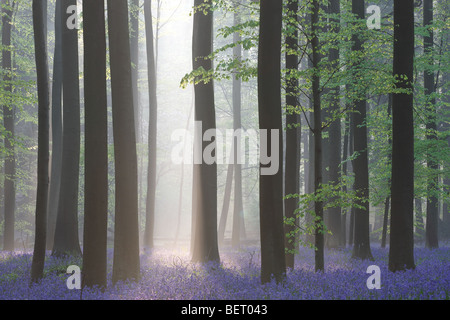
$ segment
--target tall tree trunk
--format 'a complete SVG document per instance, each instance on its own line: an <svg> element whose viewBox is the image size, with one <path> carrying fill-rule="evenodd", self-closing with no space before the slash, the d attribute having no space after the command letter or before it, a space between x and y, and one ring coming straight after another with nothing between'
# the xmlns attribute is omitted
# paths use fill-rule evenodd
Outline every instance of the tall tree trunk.
<svg viewBox="0 0 450 320"><path fill-rule="evenodd" d="M244 229L242 189L242 172L241 165L238 159L238 148L241 142L234 141L233 145L234 155L234 199L233 216L232 241L232 247L236 248L240 246L241 234L243 234ZM236 76L233 78L232 89L233 113L233 125L235 132L241 129L241 79ZM239 33L235 32L233 35L233 41L235 45L233 52L234 58L240 60L241 58L241 44L239 44L241 37ZM236 26L240 24L239 12L234 12L234 25Z"/></svg>
<svg viewBox="0 0 450 320"><path fill-rule="evenodd" d="M138 86L139 72L139 19L140 7L139 0L131 0L130 7L130 49L132 68L132 78L133 92L134 110L136 138L137 143L141 142L140 123L140 117L139 94Z"/></svg>
<svg viewBox="0 0 450 320"><path fill-rule="evenodd" d="M286 69L288 70L286 75L287 79L286 96L286 139L285 162L285 175L284 179L285 187L284 189L285 195L300 193L299 181L300 169L300 149L301 127L300 118L296 109L297 103L298 79L295 74L298 69L298 55L289 53L289 50L294 50L295 53L298 48L298 33L297 28L298 6L298 1L296 0L287 3L288 16L290 20L289 24L292 28L292 33L288 34L286 38ZM298 207L298 198L294 197L289 199L284 199L285 212L285 216L288 222L285 226L284 230L285 234L286 260L286 267L293 269L294 265L296 242L295 230L297 225L296 210Z"/></svg>
<svg viewBox="0 0 450 320"><path fill-rule="evenodd" d="M421 241L422 243L425 238L425 234L423 216L422 203L422 199L420 198L415 198L414 200L415 214L415 237L414 235L415 241L416 241L420 243Z"/></svg>
<svg viewBox="0 0 450 320"><path fill-rule="evenodd" d="M62 137L63 133L62 120L62 70L63 66L62 61L62 34L63 22L61 16L61 1L56 1L55 8L55 42L53 68L53 78L51 94L52 94L51 105L51 135L52 143L51 164L49 193L47 237L46 245L48 250L52 250L54 241L55 228L57 216L61 182L62 150Z"/></svg>
<svg viewBox="0 0 450 320"><path fill-rule="evenodd" d="M365 259L373 259L370 246L369 213L369 184L368 161L368 154L366 116L366 103L365 92L358 92L358 96L354 102L356 111L353 115L354 119L353 124L354 136L354 151L358 152L358 156L354 159L353 167L355 175L355 190L358 197L357 204L363 208L355 208L354 243L352 256L356 258ZM352 0L352 13L359 19L364 19L365 15L365 10L364 1L358 0ZM356 34L352 38L353 42L352 51L359 53L363 50L362 45L362 41ZM359 61L353 67L358 69L355 72L355 79L359 79L362 72Z"/></svg>
<svg viewBox="0 0 450 320"><path fill-rule="evenodd" d="M12 74L11 43L12 17L15 3L8 0L3 0L2 4L3 6L2 11L3 15L2 20L2 67L5 73L3 77L3 86L6 93L7 93L6 102L3 106L3 116L4 128L6 132L6 136L4 142L6 153L4 160L4 215L4 236L3 249L6 251L13 251L15 239L15 208L16 188L15 184L16 174L16 163L14 142L15 136L15 109L12 102Z"/></svg>
<svg viewBox="0 0 450 320"><path fill-rule="evenodd" d="M349 153L352 157L354 154L354 125L353 127L354 117L352 111L349 115ZM349 234L348 243L351 247L352 246L354 241L354 234L355 208L353 205L350 209L349 228ZM351 170L354 174L353 160L348 163L351 165ZM346 88L347 93L350 92L349 85L347 83ZM355 190L355 185L353 180L352 188Z"/></svg>
<svg viewBox="0 0 450 320"><path fill-rule="evenodd" d="M113 127L114 143L115 173L115 215L113 267L112 278L113 283L124 280L138 280L140 276L139 243L137 172L136 140L134 118L134 108L131 73L131 66L127 0L108 0L107 4L108 12L109 43L110 53Z"/></svg>
<svg viewBox="0 0 450 320"><path fill-rule="evenodd" d="M31 268L31 281L36 282L43 277L44 264L45 260L48 199L49 172L49 84L46 37L47 25L47 0L33 0L32 7L36 66L37 72L38 102L38 181L36 199L35 226L35 236L34 249Z"/></svg>
<svg viewBox="0 0 450 320"><path fill-rule="evenodd" d="M427 131L426 138L430 145L429 150L433 149L433 145L437 139L436 106L436 100L434 96L435 90L435 75L433 69L433 43L434 39L432 26L433 20L433 0L423 0L423 26L429 28L428 33L424 38L424 54L426 54L428 63L427 68L424 72L424 85L426 100L427 118L426 127ZM427 180L427 195L426 218L426 246L429 248L435 248L439 247L438 236L438 222L439 218L438 205L439 202L436 194L438 186L438 173L439 165L434 158L433 154L427 153L427 166L430 170Z"/></svg>
<svg viewBox="0 0 450 320"><path fill-rule="evenodd" d="M259 128L267 130L267 150L273 150L272 144L278 147L276 156L272 154L272 158L277 156L280 167L283 162L282 116L281 111L281 85L280 74L282 11L282 0L260 0L260 25L258 59L258 96ZM282 170L278 169L276 173L271 175L263 174L266 165L260 163L260 192L259 196L260 208L261 269L261 278L262 284L271 281L272 275L278 282L283 279L286 271L285 260L283 217L283 181ZM273 141L272 137L278 132L278 141Z"/></svg>
<svg viewBox="0 0 450 320"><path fill-rule="evenodd" d="M195 219L193 239L193 245L192 260L195 262L220 261L218 248L217 229L217 165L216 160L209 164L202 160L200 164L194 163L193 189L193 215ZM194 7L198 9L201 5L203 10L196 10L194 15L193 30L193 54L192 54L194 70L201 67L207 71L212 69L212 61L204 58L208 56L212 52L213 26L213 12L209 2L205 0L194 0ZM194 153L199 153L202 159L203 152L209 143L203 140L204 134L207 130L216 128L214 96L214 88L213 81L206 83L201 82L194 85L195 97L195 112L194 118L196 122L201 124L201 129L197 130L195 139Z"/></svg>
<svg viewBox="0 0 450 320"><path fill-rule="evenodd" d="M338 115L340 107L339 95L340 89L338 86L331 89L332 96L330 103L330 115L333 120L329 128L329 149L328 153L329 161L328 183L333 184L339 184L341 176L340 168L341 152L341 120ZM327 246L330 248L337 248L340 246L341 220L342 216L340 206L329 208L328 213L329 229L332 233L327 238ZM329 58L331 66L334 69L339 68L339 48L332 48L329 52ZM331 0L329 3L329 13L335 15L340 15L340 0ZM335 25L339 25L339 18L334 18L333 21L335 24L332 32L339 33L339 27Z"/></svg>
<svg viewBox="0 0 450 320"><path fill-rule="evenodd" d="M108 213L108 161L107 138L107 100L106 77L106 48L104 0L91 0L83 2L83 12L84 16L83 23L84 53L85 105L85 201L83 255L83 286L96 286L105 287L107 283L107 235Z"/></svg>
<svg viewBox="0 0 450 320"><path fill-rule="evenodd" d="M144 238L144 248L153 248L155 206L156 194L156 170L157 148L157 79L153 32L151 4L151 0L144 0L144 7L147 50L148 82L149 88L149 120L148 143L148 160L147 183L146 212L146 220Z"/></svg>
<svg viewBox="0 0 450 320"><path fill-rule="evenodd" d="M218 241L220 247L223 244L226 225L230 202L232 185L234 169L234 164L229 164L228 166L226 180L224 197L221 215L220 216L218 231Z"/></svg>
<svg viewBox="0 0 450 320"><path fill-rule="evenodd" d="M313 0L312 2L311 25L311 30L312 38L311 42L312 50L312 66L313 68L312 89L314 120L314 193L317 194L321 187L322 181L322 125L321 108L320 85L320 80L319 67L321 58L318 35L319 29L319 1ZM324 271L324 231L323 222L324 218L323 205L323 201L319 199L316 199L314 204L315 215L314 219L315 229L315 271Z"/></svg>
<svg viewBox="0 0 450 320"><path fill-rule="evenodd" d="M342 176L345 177L347 176L348 168L348 160L347 162L349 147L349 134L350 120L350 116L347 112L344 124L343 148L342 161L343 162L342 169ZM341 224L340 245L346 248L347 220L347 216L348 210L345 208L342 214ZM345 183L342 188L343 193L347 193L347 186Z"/></svg>
<svg viewBox="0 0 450 320"><path fill-rule="evenodd" d="M54 243L52 255L60 256L68 254L79 255L81 254L78 231L78 199L79 177L80 145L80 102L79 79L78 46L78 34L77 29L70 29L64 26L62 29L62 51L63 73L63 140L61 182L60 197L58 205L58 213L56 222ZM76 5L76 0L61 0L62 18L63 22L67 21L68 15L66 12L69 5Z"/></svg>
<svg viewBox="0 0 450 320"><path fill-rule="evenodd" d="M413 116L413 95L412 90L414 47L414 1L394 0L394 48L393 75L398 78L396 88L410 91L399 93L394 93L392 109L393 115L392 161L391 212L389 266L389 271L396 271L414 268L413 210L414 190L414 139Z"/></svg>
<svg viewBox="0 0 450 320"><path fill-rule="evenodd" d="M381 248L385 248L387 236L387 229L389 217L390 200L391 196L391 192L390 192L389 193L385 200L385 205L383 219L382 237L381 242ZM392 108L392 95L390 94L388 98L388 108L387 112L388 118L391 118ZM388 159L388 163L391 164L392 162L392 154L393 153L389 152ZM389 177L388 181L388 185L389 191L392 191L391 190L391 177ZM389 135L388 139L388 143L391 147L392 149L392 141Z"/></svg>

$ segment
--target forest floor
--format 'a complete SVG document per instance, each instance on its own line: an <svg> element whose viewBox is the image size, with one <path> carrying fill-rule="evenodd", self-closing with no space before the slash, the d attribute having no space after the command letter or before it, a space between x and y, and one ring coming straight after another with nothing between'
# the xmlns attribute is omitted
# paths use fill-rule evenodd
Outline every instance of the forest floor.
<svg viewBox="0 0 450 320"><path fill-rule="evenodd" d="M325 272L314 273L314 250L303 248L296 257L295 268L287 272L285 281L278 284L274 282L260 285L260 256L258 247L249 247L239 250L225 248L221 250L221 263L197 264L189 262L189 251L156 248L149 254L141 254L141 278L139 282L111 284L112 253L110 253L108 276L109 281L107 289L103 291L96 289L70 290L67 286L67 280L71 275L66 273L68 265L82 265L80 258L57 259L49 256L46 261L44 277L40 283L30 285L31 252L0 253L0 300L150 300L236 300L309 300L313 299L380 300L418 299L450 300L450 247L447 243L442 248L431 250L421 247L415 247L416 269L393 273L388 270L388 249L383 249L378 246L371 247L374 261L351 259L351 248L336 250L326 250L325 263ZM369 289L367 283L372 274L366 272L369 265L377 265L380 269L380 289Z"/></svg>

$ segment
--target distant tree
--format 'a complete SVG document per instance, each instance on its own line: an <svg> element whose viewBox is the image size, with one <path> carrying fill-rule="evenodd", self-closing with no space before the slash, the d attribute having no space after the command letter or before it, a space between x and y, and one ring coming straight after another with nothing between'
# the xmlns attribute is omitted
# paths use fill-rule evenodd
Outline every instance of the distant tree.
<svg viewBox="0 0 450 320"><path fill-rule="evenodd" d="M392 142L392 159L391 214L389 260L389 270L394 272L402 270L415 268L414 259L413 210L414 192L414 138L413 115L413 94L412 89L414 58L414 1L394 0L394 48L393 73L396 80L395 89L401 89L393 93L392 111L393 115L392 126L393 133Z"/></svg>
<svg viewBox="0 0 450 320"><path fill-rule="evenodd" d="M323 163L322 148L322 113L321 106L320 83L320 76L319 67L321 60L319 37L319 14L320 6L318 0L313 0L311 4L311 42L312 54L311 67L313 68L312 83L313 126L314 146L314 194L320 190L322 183L322 167ZM314 202L314 211L315 249L315 271L324 271L324 217L323 200L317 197Z"/></svg>
<svg viewBox="0 0 450 320"><path fill-rule="evenodd" d="M55 6L55 38L53 66L53 70L51 108L51 159L50 180L49 193L47 237L46 245L48 250L52 250L54 241L55 228L58 209L61 182L62 150L62 66L62 31L63 25L61 7L61 1L56 1Z"/></svg>
<svg viewBox="0 0 450 320"><path fill-rule="evenodd" d="M136 140L138 143L141 141L140 122L139 94L138 82L139 78L139 38L140 34L139 29L140 0L130 0L130 43L132 70L133 94L134 107L135 111L135 122Z"/></svg>
<svg viewBox="0 0 450 320"><path fill-rule="evenodd" d="M433 20L433 0L423 0L423 23L424 27L428 28L427 33L424 37L424 52L427 56L427 66L424 72L424 85L426 101L426 108L427 112L426 127L427 131L426 138L430 143L437 140L436 104L435 91L435 73L433 70L433 47L434 38L432 26ZM432 170L429 175L427 183L427 194L426 217L426 246L429 248L436 248L439 246L438 237L438 222L439 218L438 205L439 201L436 195L438 184L438 176L437 172L440 166L432 154L427 154L427 167Z"/></svg>
<svg viewBox="0 0 450 320"><path fill-rule="evenodd" d="M341 119L339 116L340 104L339 97L340 89L338 85L330 89L331 99L330 97L329 116L332 118L328 131L328 184L338 184L341 177L341 169L340 165L341 155ZM328 227L331 233L327 238L327 247L332 248L336 248L340 246L341 220L342 215L340 206L333 206L327 210L328 212ZM328 56L331 66L334 70L339 67L339 58L340 52L338 46L336 45L329 49ZM330 0L328 6L328 13L335 15L340 15L340 0ZM329 32L336 33L340 33L339 24L339 18L332 17L333 27L330 27Z"/></svg>
<svg viewBox="0 0 450 320"><path fill-rule="evenodd" d="M242 166L239 162L237 157L238 155L238 149L240 144L234 141L233 145L235 158L233 163L234 167L234 196L233 217L232 240L232 246L236 248L240 246L241 235L245 234L244 225L243 210L242 187ZM241 120L241 102L242 80L237 76L233 78L232 86L233 116L233 128L235 131L242 129ZM239 42L242 40L239 32L235 32L233 35L233 41L235 45L233 49L233 56L240 61L242 57L242 46ZM238 26L241 21L239 11L234 11L234 25Z"/></svg>
<svg viewBox="0 0 450 320"><path fill-rule="evenodd" d="M355 208L354 237L353 252L351 256L362 259L373 259L370 246L369 213L369 181L368 158L367 129L366 120L366 92L358 92L358 96L354 101L353 126L354 150L358 155L353 161L353 166L355 177L355 190L358 197L357 201L358 207ZM359 19L363 20L365 16L365 8L364 1L358 0L352 0L352 13ZM363 42L361 38L357 33L352 36L352 51L359 55L363 49ZM360 79L363 71L361 67L362 62L360 57L353 67L355 72L353 78Z"/></svg>
<svg viewBox="0 0 450 320"><path fill-rule="evenodd" d="M197 262L216 261L220 260L218 248L217 225L217 162L209 164L202 160L200 164L195 164L194 160L193 175L193 226L194 230L192 242L192 260ZM203 68L203 70L208 71L212 69L212 61L206 57L212 53L213 12L209 1L205 0L194 0L194 12L192 49L193 69ZM202 145L197 145L194 141L194 158L198 154L199 158L202 158L204 149L211 142L206 142L202 139L207 129L216 129L214 93L214 88L213 81L205 82L200 81L194 85L195 97L195 111L194 119L201 122L202 126L201 132L196 132L194 137L201 137Z"/></svg>
<svg viewBox="0 0 450 320"><path fill-rule="evenodd" d="M224 240L225 229L227 220L230 202L231 195L232 185L234 170L235 165L231 163L228 165L226 178L225 187L224 198L219 222L218 233L218 242L219 246L223 244Z"/></svg>
<svg viewBox="0 0 450 320"><path fill-rule="evenodd" d="M83 28L84 52L85 136L85 195L83 257L83 286L92 286L97 285L105 288L107 279L107 235L108 213L108 161L107 138L107 100L106 77L106 46L104 0L83 1Z"/></svg>
<svg viewBox="0 0 450 320"><path fill-rule="evenodd" d="M297 27L298 13L298 0L287 2L287 12L288 24L292 29L286 37L286 67L287 71L286 78L286 139L284 183L285 183L284 190L285 195L296 194L300 192L299 188L300 172L300 149L301 127L300 116L297 110L298 80L295 70L298 70L299 60L297 53L298 45L298 31ZM295 235L296 213L298 199L295 197L291 197L284 200L286 222L285 227L286 267L290 268L294 267L294 255L296 243Z"/></svg>
<svg viewBox="0 0 450 320"><path fill-rule="evenodd" d="M280 64L281 52L282 6L282 0L260 0L260 24L258 58L258 102L259 128L267 130L267 150L272 150L272 140L273 130L277 130L279 135L278 141L273 141L278 145L277 154L271 157L278 157L279 165L283 163L282 117L281 110L281 68ZM279 282L284 278L286 269L285 260L284 232L283 223L283 178L281 168L273 175L262 174L265 165L260 163L259 199L260 215L261 263L261 283L268 283L273 277Z"/></svg>
<svg viewBox="0 0 450 320"><path fill-rule="evenodd" d="M144 238L144 247L149 248L153 248L154 221L155 211L156 189L156 170L157 148L157 79L155 54L154 45L151 4L151 0L144 0L145 27L146 31L148 79L149 89L149 120L148 143L148 159L147 182L146 213L146 220Z"/></svg>
<svg viewBox="0 0 450 320"><path fill-rule="evenodd" d="M36 67L37 77L38 103L38 179L36 201L35 224L35 236L34 249L31 268L31 281L36 282L43 277L46 247L47 216L48 202L49 170L49 83L46 36L47 26L47 0L33 0L32 6Z"/></svg>
<svg viewBox="0 0 450 320"><path fill-rule="evenodd" d="M2 67L4 71L2 85L7 95L3 107L3 121L6 134L4 141L6 153L4 160L4 185L3 189L4 193L4 232L3 249L6 251L14 251L15 236L14 231L15 226L16 186L15 182L16 176L16 160L14 143L15 135L15 109L13 104L12 95L13 90L12 81L11 37L12 21L15 3L15 1L3 0L2 3Z"/></svg>
<svg viewBox="0 0 450 320"><path fill-rule="evenodd" d="M78 227L78 204L79 172L80 150L80 102L79 79L78 44L78 32L76 28L72 29L63 26L62 31L62 41L63 85L63 139L62 160L60 194L56 224L53 250L52 255L58 256L70 254L71 255L81 255L81 250L79 242ZM61 0L62 20L66 21L69 16L67 9L69 6L76 5L76 0Z"/></svg>
<svg viewBox="0 0 450 320"><path fill-rule="evenodd" d="M128 20L128 5L127 0L108 0L107 5L111 79L113 125L114 145L115 173L115 217L113 270L112 279L113 283L123 280L138 280L140 276L138 211L137 202L138 198L137 181L137 168L136 139L134 121L133 93L132 89L130 47Z"/></svg>

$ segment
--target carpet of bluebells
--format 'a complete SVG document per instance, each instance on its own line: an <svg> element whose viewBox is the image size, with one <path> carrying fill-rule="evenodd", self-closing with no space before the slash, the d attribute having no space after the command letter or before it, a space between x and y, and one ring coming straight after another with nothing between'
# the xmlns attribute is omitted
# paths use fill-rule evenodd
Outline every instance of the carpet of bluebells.
<svg viewBox="0 0 450 320"><path fill-rule="evenodd" d="M46 262L43 281L30 286L30 270L32 254L30 252L12 253L0 252L0 300L79 300L133 300L137 299L178 300L203 300L207 299L220 300L257 300L268 299L272 300L309 299L361 299L365 300L374 299L384 300L415 299L450 300L450 247L446 246L439 249L430 250L420 247L415 249L416 269L393 273L388 271L388 249L372 248L374 261L362 261L351 258L351 248L326 252L326 271L318 273L314 272L314 252L303 248L296 258L295 268L288 271L284 282L278 284L274 281L262 286L260 282L260 259L258 247L251 247L238 251L224 248L221 252L221 263L195 264L190 262L188 253L179 250L175 251L159 248L148 254L141 255L141 280L137 282L118 283L114 286L110 283L105 291L95 289L69 290L65 284L70 275L65 272L69 265L82 265L81 260L74 258L57 259L49 256ZM366 283L371 274L366 273L368 265L378 265L381 270L381 289L368 289ZM108 274L111 280L111 265Z"/></svg>

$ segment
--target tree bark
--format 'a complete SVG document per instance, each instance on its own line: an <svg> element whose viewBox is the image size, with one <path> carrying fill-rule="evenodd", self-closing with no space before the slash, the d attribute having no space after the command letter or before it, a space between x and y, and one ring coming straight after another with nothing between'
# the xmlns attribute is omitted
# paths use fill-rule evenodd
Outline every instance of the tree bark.
<svg viewBox="0 0 450 320"><path fill-rule="evenodd" d="M215 160L212 164L205 163L203 159L200 164L194 163L193 190L193 215L195 219L193 239L193 246L192 261L197 262L220 261L218 248L217 229L217 164ZM213 13L209 2L204 0L194 0L194 8L201 6L203 10L198 10L194 13L193 32L193 69L202 68L207 71L212 69L212 61L205 57L212 53L213 25ZM197 123L201 123L201 131L196 133L195 138L194 153L200 152L202 157L204 149L210 144L203 140L204 134L207 130L216 128L214 96L214 88L213 81L206 83L201 82L194 85L195 97L195 107L194 118ZM201 141L197 141L199 136Z"/></svg>
<svg viewBox="0 0 450 320"><path fill-rule="evenodd" d="M12 99L12 76L11 41L12 19L14 6L15 2L10 3L10 0L3 0L2 4L3 6L2 11L3 15L2 20L2 43L3 47L2 54L2 67L5 72L3 79L4 83L2 84L7 95L6 99L7 103L3 105L3 116L4 128L6 132L6 136L4 140L4 145L6 152L4 163L4 229L3 250L8 251L14 251L15 241L15 209L16 187L15 183L16 175L16 163L14 142L15 136L15 110Z"/></svg>
<svg viewBox="0 0 450 320"><path fill-rule="evenodd" d="M138 280L140 276L139 241L137 172L136 137L135 132L133 95L131 73L131 66L127 0L108 0L107 4L108 12L109 43L110 53L111 79L114 146L115 172L115 217L114 240L114 251L112 281Z"/></svg>
<svg viewBox="0 0 450 320"><path fill-rule="evenodd" d="M258 96L259 128L267 130L267 149L272 151L272 143L278 144L277 156L279 165L283 163L282 115L281 110L281 85L280 74L282 11L282 0L260 0L260 25L258 59ZM260 206L260 229L261 251L261 283L268 283L273 276L278 283L284 278L286 269L285 262L284 234L283 221L283 183L282 170L278 170L275 174L269 175L261 174L266 165L260 163L260 192L259 196ZM278 132L278 141L271 141L276 129Z"/></svg>
<svg viewBox="0 0 450 320"><path fill-rule="evenodd" d="M157 149L157 78L154 45L151 4L151 0L144 0L144 7L147 50L148 83L149 85L149 120L148 143L147 193L146 202L146 220L144 238L144 247L149 249L153 248L155 206L156 196L156 171Z"/></svg>
<svg viewBox="0 0 450 320"><path fill-rule="evenodd" d="M53 67L53 80L51 94L52 94L51 105L51 134L52 144L50 180L49 193L47 237L46 245L48 250L52 250L54 242L55 228L57 216L61 182L62 152L62 137L63 133L62 120L62 70L63 66L62 61L62 34L63 23L61 15L61 1L56 1L55 8L55 43Z"/></svg>
<svg viewBox="0 0 450 320"><path fill-rule="evenodd" d="M366 111L366 103L365 92L357 92L358 96L354 101L355 111L353 115L354 147L354 151L358 152L358 156L354 159L353 166L355 177L355 190L358 197L357 204L363 208L355 208L354 243L352 256L355 258L366 259L373 259L370 246L369 213L369 184L367 140ZM364 19L365 15L365 11L364 1L356 0L352 0L352 13L359 19ZM357 34L352 37L353 42L352 51L359 52L363 51L362 42ZM354 65L355 71L355 79L362 78L359 62Z"/></svg>
<svg viewBox="0 0 450 320"><path fill-rule="evenodd" d="M139 68L139 15L140 11L139 0L131 0L130 13L130 49L132 68L132 76L133 94L135 123L136 139L137 143L141 142L140 124L139 89L138 90Z"/></svg>
<svg viewBox="0 0 450 320"><path fill-rule="evenodd" d="M341 152L341 118L338 116L340 107L339 95L340 89L338 86L331 89L332 97L331 98L329 111L330 115L333 119L328 131L329 133L329 149L328 153L329 161L328 184L339 184L341 176L340 168ZM336 206L328 209L328 217L329 229L331 233L327 238L327 247L332 248L336 248L340 247L341 220L342 216L340 207ZM329 50L329 60L332 68L334 69L339 68L339 48L333 48ZM331 0L329 3L329 14L340 15L340 0ZM340 28L334 25L332 32L338 33ZM339 24L339 19L334 19L334 24Z"/></svg>
<svg viewBox="0 0 450 320"><path fill-rule="evenodd" d="M80 149L80 102L79 79L78 46L78 34L77 29L70 29L64 26L62 29L62 51L63 73L63 140L61 182L60 196L58 205L58 209L53 250L52 255L58 256L67 255L80 255L81 251L78 232L78 201ZM66 12L68 6L76 5L76 0L61 0L61 12L63 23L67 20L68 16Z"/></svg>
<svg viewBox="0 0 450 320"><path fill-rule="evenodd" d="M426 101L427 118L426 127L427 132L425 137L430 145L435 143L437 139L436 106L436 100L434 96L435 90L435 72L428 69L433 67L433 44L434 38L431 26L433 22L433 0L423 0L423 26L429 28L428 33L424 38L424 52L427 56L427 69L424 72L424 85ZM438 223L439 219L438 204L439 202L436 194L438 186L438 175L439 165L434 159L434 155L429 152L427 155L427 166L429 170L427 180L427 194L426 217L426 247L431 248L439 248L438 235ZM434 149L430 146L430 150Z"/></svg>
<svg viewBox="0 0 450 320"><path fill-rule="evenodd" d="M287 84L286 91L286 139L285 162L285 175L284 179L285 187L284 189L285 195L300 193L299 181L300 169L300 148L301 128L300 117L296 110L297 102L298 80L295 72L298 68L298 54L286 53ZM298 198L294 197L289 199L284 199L285 212L285 216L289 223L285 224L284 230L285 234L286 260L286 267L293 269L294 265L296 242L295 230L298 219L296 216L296 210L298 207ZM298 32L297 30L298 0L288 2L287 7L289 18L296 22L290 22L293 32L286 36L286 50L298 50Z"/></svg>
<svg viewBox="0 0 450 320"><path fill-rule="evenodd" d="M414 139L413 116L413 97L412 88L414 56L414 1L394 0L394 49L393 72L394 76L398 77L395 87L399 89L406 89L411 92L394 92L392 109L393 115L392 161L391 212L389 262L389 270L394 272L401 270L414 268L413 210L414 190ZM401 76L407 77L402 79Z"/></svg>
<svg viewBox="0 0 450 320"><path fill-rule="evenodd" d="M312 66L314 70L312 80L312 89L314 120L314 189L314 193L317 194L322 185L322 166L323 162L322 153L322 125L320 87L320 80L319 67L321 59L318 35L319 29L318 25L319 21L319 1L313 0L312 2L311 25L311 30L312 38L311 42L312 50ZM324 218L323 203L321 199L316 199L314 204L315 210L314 224L315 226L315 271L324 271Z"/></svg>
<svg viewBox="0 0 450 320"><path fill-rule="evenodd" d="M235 166L233 164L229 164L228 166L226 180L224 197L222 209L219 222L218 233L218 241L220 247L223 244L226 225L230 202L232 185L234 169Z"/></svg>
<svg viewBox="0 0 450 320"><path fill-rule="evenodd" d="M105 288L107 284L107 235L108 213L108 161L107 138L107 100L106 77L106 47L104 1L100 0L83 1L84 55L85 103L85 201L83 255L83 286L91 287L96 285Z"/></svg>
<svg viewBox="0 0 450 320"><path fill-rule="evenodd" d="M233 161L234 169L234 200L233 215L232 242L232 248L238 248L241 240L241 236L244 232L243 206L242 191L242 167L237 158L238 152L238 148L241 142L234 141L233 145L234 151L234 163ZM235 131L241 129L241 79L236 76L233 79L232 87L233 113L233 126ZM235 32L233 35L233 41L235 44L233 51L234 58L240 60L242 53L241 45L239 43L241 37L239 33ZM234 25L236 26L240 24L240 17L238 12L234 12Z"/></svg>
<svg viewBox="0 0 450 320"><path fill-rule="evenodd" d="M36 282L43 277L44 264L45 260L46 242L48 198L49 174L49 93L49 84L46 37L47 5L47 0L33 0L32 7L36 66L37 72L38 106L38 180L36 200L35 225L35 236L34 249L31 268L31 281Z"/></svg>

